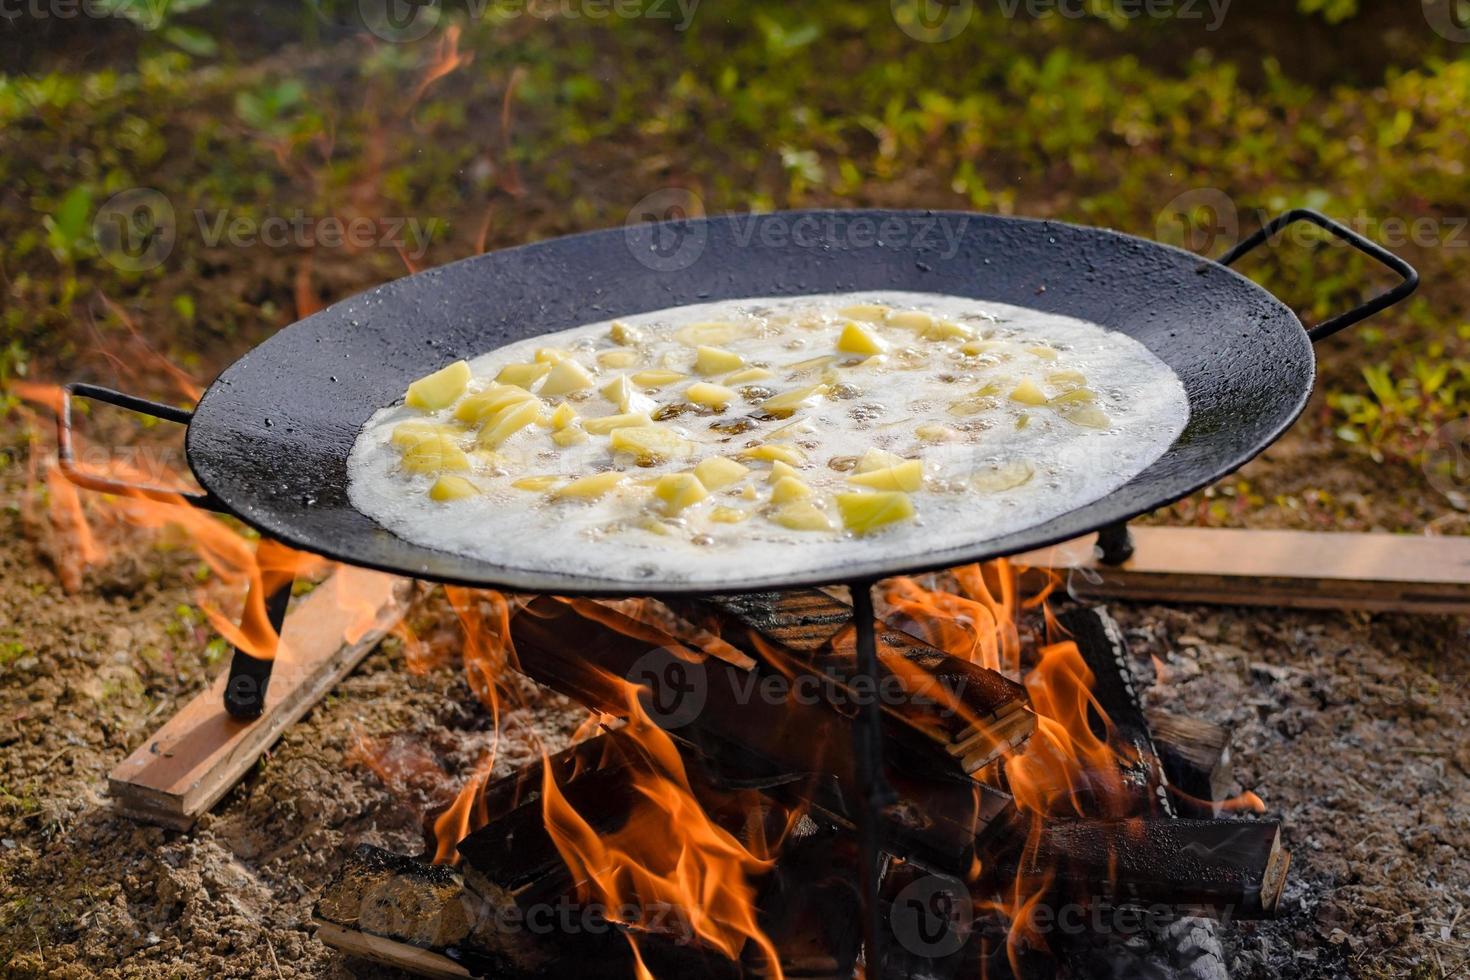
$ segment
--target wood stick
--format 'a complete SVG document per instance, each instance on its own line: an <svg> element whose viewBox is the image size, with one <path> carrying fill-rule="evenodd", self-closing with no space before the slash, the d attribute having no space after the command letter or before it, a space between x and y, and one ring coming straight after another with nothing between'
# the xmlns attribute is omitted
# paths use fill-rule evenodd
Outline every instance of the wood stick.
<svg viewBox="0 0 1470 980"><path fill-rule="evenodd" d="M1449 614L1470 614L1470 538L1383 534L1140 526L1132 528L1136 554L1117 568L1102 565L1093 558L1091 537L1015 557L1016 565L1080 572L1069 577L1068 588L1079 597L1145 601Z"/></svg>
<svg viewBox="0 0 1470 980"><path fill-rule="evenodd" d="M1233 778L1231 766L1231 730L1227 727L1157 709L1145 709L1145 715L1169 782L1185 795L1175 795L1174 802L1182 812L1192 816L1223 816L1223 811L1215 804L1229 796Z"/></svg>
<svg viewBox="0 0 1470 980"><path fill-rule="evenodd" d="M227 792L283 733L359 662L406 613L409 581L353 568L341 567L300 601L286 620L265 708L260 717L247 721L232 717L224 707L225 671L109 773L109 792L116 810L133 818L185 830Z"/></svg>

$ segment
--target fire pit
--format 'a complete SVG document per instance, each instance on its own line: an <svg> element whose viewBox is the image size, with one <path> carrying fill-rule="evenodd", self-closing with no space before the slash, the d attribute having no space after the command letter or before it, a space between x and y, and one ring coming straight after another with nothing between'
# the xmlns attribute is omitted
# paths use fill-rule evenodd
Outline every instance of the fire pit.
<svg viewBox="0 0 1470 980"><path fill-rule="evenodd" d="M861 930L830 933L816 960L841 975L863 956L871 974L1003 961L1023 973L1025 950L1043 945L1030 912L1059 902L1104 900L1266 915L1279 899L1287 861L1271 823L1175 819L1167 761L1189 782L1210 781L1196 746L1174 743L1161 753L1133 695L1116 632L1095 612L1046 613L1023 660L1021 607L1039 612L1052 581L1020 600L1020 575L1000 558L1100 531L1105 561L1127 558L1127 521L1195 491L1253 458L1303 410L1314 377L1310 340L1320 340L1406 297L1418 283L1412 267L1316 212L1292 211L1216 262L1116 233L1045 222L963 215L961 247L948 254L887 246L815 249L745 237L730 219L676 223L678 233L699 235L712 277L654 270L638 260L639 233L598 232L489 255L422 273L344 301L285 330L223 372L192 414L89 385L68 391L188 425L189 462L204 489L191 503L232 513L274 540L356 565L462 586L507 590L505 623L494 634L509 664L619 724L509 784L473 788L465 803L485 826L457 844L477 899L495 904L571 894L619 926L635 965L667 955L667 964L747 961L765 973L801 972L774 940L775 920L825 919L827 906L860 914ZM1190 398L1190 424L1163 457L1108 496L1023 531L960 549L937 540L920 561L859 563L845 572L847 602L812 587L827 583L778 571L724 583L720 597L673 581L640 583L485 562L419 547L389 533L353 508L347 497L346 455L362 422L416 377L458 357L604 315L623 315L714 298L846 291L878 287L953 294L1082 317L1139 340L1178 374ZM1225 267L1293 221L1310 221L1395 271L1401 284L1308 332L1286 306ZM934 947L924 915L910 924L920 937L890 936L913 908L993 908L1013 923L998 942L979 928ZM468 931L442 947L448 960L470 970L544 969L547 951L477 946ZM225 698L233 715L249 718L263 706L271 659L237 650ZM698 857L660 872L630 858L624 834L640 839L667 820ZM963 656L878 620L873 587L883 579L876 605L922 635L943 623L970 623L973 641L994 657ZM61 461L76 482L98 489L175 498L159 488L120 485L71 469L70 410L62 403ZM936 217L904 212L832 212L791 217L909 227ZM252 605L278 632L291 585L289 574L263 584ZM618 908L678 907L682 944ZM777 891L762 922L749 881L758 877ZM825 893L798 869L811 862L836 875ZM988 610L989 632L953 609ZM607 602L634 592L663 604ZM944 581L897 577L952 569ZM812 943L812 930L796 929L792 943ZM577 961L604 955L595 943Z"/></svg>

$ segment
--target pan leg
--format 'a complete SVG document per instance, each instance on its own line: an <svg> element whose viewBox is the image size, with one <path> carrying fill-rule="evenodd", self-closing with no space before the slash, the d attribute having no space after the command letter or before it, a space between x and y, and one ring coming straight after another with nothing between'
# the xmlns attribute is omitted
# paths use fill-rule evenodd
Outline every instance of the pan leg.
<svg viewBox="0 0 1470 980"><path fill-rule="evenodd" d="M1108 526L1099 531L1096 546L1100 554L1099 559L1102 564L1113 566L1122 565L1134 555L1134 547L1132 537L1126 522Z"/></svg>
<svg viewBox="0 0 1470 980"><path fill-rule="evenodd" d="M872 977L880 976L882 961L882 922L878 899L879 876L881 871L880 832L882 812L892 801L892 793L883 775L882 746L882 706L879 699L879 678L871 581L851 583L854 622L856 627L856 674L853 679L854 689L868 692L854 720L854 755L859 797L856 812L860 850L860 871L866 975Z"/></svg>
<svg viewBox="0 0 1470 980"><path fill-rule="evenodd" d="M261 659L236 647L231 661L224 699L226 709L231 716L240 719L253 719L262 715L274 659ZM288 578L283 584L275 585L265 600L265 616L273 634L279 637L292 591L293 579ZM252 600L247 597L247 611Z"/></svg>

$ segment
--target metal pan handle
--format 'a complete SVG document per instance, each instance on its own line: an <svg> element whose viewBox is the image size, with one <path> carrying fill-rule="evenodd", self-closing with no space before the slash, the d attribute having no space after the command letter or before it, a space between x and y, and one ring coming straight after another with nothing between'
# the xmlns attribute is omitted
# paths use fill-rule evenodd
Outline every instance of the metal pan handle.
<svg viewBox="0 0 1470 980"><path fill-rule="evenodd" d="M191 492L125 482L97 475L76 468L72 428L72 401L74 397L83 397L159 419L188 426L194 412L91 384L73 383L62 386L62 395L57 416L58 434L58 464L63 474L75 485L100 492L127 495L138 495L165 502L176 502L180 499L193 506L222 513L225 507L211 494Z"/></svg>
<svg viewBox="0 0 1470 980"><path fill-rule="evenodd" d="M1308 329L1309 338L1315 343L1399 302L1414 292L1419 282L1418 272L1408 263L1379 245L1320 213L1300 207L1280 215L1226 253L1218 262L1228 267L1289 225L1303 220L1321 228L1387 267L1403 278L1400 283L1356 308Z"/></svg>

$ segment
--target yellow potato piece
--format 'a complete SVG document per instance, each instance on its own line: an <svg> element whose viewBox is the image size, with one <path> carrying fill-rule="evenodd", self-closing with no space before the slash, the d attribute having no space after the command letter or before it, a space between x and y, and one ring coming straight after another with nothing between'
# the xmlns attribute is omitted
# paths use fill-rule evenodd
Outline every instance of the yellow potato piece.
<svg viewBox="0 0 1470 980"><path fill-rule="evenodd" d="M645 388L659 388L686 378L686 374L677 371L662 369L651 369L636 373L631 377L634 383Z"/></svg>
<svg viewBox="0 0 1470 980"><path fill-rule="evenodd" d="M814 385L791 390L768 399L760 405L761 410L769 414L791 412L804 406L816 398L825 394L828 389L828 385Z"/></svg>
<svg viewBox="0 0 1470 980"><path fill-rule="evenodd" d="M564 430L574 423L578 417L575 411L567 403L562 403L551 415L549 421L550 426L556 431Z"/></svg>
<svg viewBox="0 0 1470 980"><path fill-rule="evenodd" d="M686 458L693 453L695 447L693 443L667 428L651 425L618 428L611 433L610 445L614 451L631 453L641 457L651 457L665 460Z"/></svg>
<svg viewBox="0 0 1470 980"><path fill-rule="evenodd" d="M638 363L640 358L637 352L629 350L608 350L597 353L596 358L599 366L611 369L619 369L632 367Z"/></svg>
<svg viewBox="0 0 1470 980"><path fill-rule="evenodd" d="M719 385L703 382L699 382L689 386L685 392L685 398L691 403L721 410L737 397L736 392L729 388Z"/></svg>
<svg viewBox="0 0 1470 980"><path fill-rule="evenodd" d="M610 326L609 337L615 343L621 346L633 346L642 341L642 334L638 329L621 321L613 321Z"/></svg>
<svg viewBox="0 0 1470 980"><path fill-rule="evenodd" d="M1059 359L1059 353L1056 349L1049 347L1039 345L1026 348L1028 352L1044 360L1053 361Z"/></svg>
<svg viewBox="0 0 1470 980"><path fill-rule="evenodd" d="M471 371L466 361L459 360L410 384L405 395L405 405L427 411L436 411L450 405L463 393L471 378Z"/></svg>
<svg viewBox="0 0 1470 980"><path fill-rule="evenodd" d="M978 490L989 493L1003 492L1027 484L1034 476L1034 467L1027 461L1013 461L980 471L972 479L973 486Z"/></svg>
<svg viewBox="0 0 1470 980"><path fill-rule="evenodd" d="M533 399L508 406L488 419L477 437L477 443L480 447L494 449L500 446L512 435L535 422L540 413L540 402Z"/></svg>
<svg viewBox="0 0 1470 980"><path fill-rule="evenodd" d="M602 387L600 391L604 398L616 404L622 413L651 411L655 406L654 401L639 391L627 376L620 375Z"/></svg>
<svg viewBox="0 0 1470 980"><path fill-rule="evenodd" d="M1074 424L1088 428L1101 429L1109 428L1112 422L1109 416L1103 411L1093 406L1086 406L1076 410L1062 413L1062 417Z"/></svg>
<svg viewBox="0 0 1470 980"><path fill-rule="evenodd" d="M557 364L571 357L571 353L567 350L556 348L538 348L534 355L535 362L551 365Z"/></svg>
<svg viewBox="0 0 1470 980"><path fill-rule="evenodd" d="M773 465L767 477L767 482L774 483L787 478L800 479L800 472L784 461L778 460L773 463Z"/></svg>
<svg viewBox="0 0 1470 980"><path fill-rule="evenodd" d="M419 442L431 438L446 438L453 439L465 434L464 430L451 425L412 420L395 425L390 437L390 444L402 450L407 449Z"/></svg>
<svg viewBox="0 0 1470 980"><path fill-rule="evenodd" d="M1047 400L1046 396L1039 386L1032 380L1028 378L1022 380L1009 394L1010 400L1023 404L1037 406L1046 404Z"/></svg>
<svg viewBox="0 0 1470 980"><path fill-rule="evenodd" d="M857 534L865 534L889 525L912 519L916 514L910 497L904 492L887 492L867 493L857 492L837 494L834 498L845 527Z"/></svg>
<svg viewBox="0 0 1470 980"><path fill-rule="evenodd" d="M722 322L705 322L690 324L677 331L674 335L676 339L688 346L695 347L703 345L716 345L729 343L745 333L745 329L740 323Z"/></svg>
<svg viewBox="0 0 1470 980"><path fill-rule="evenodd" d="M743 458L775 462L779 461L794 466L802 465L805 461L805 456L800 450L793 446L778 444L766 444L741 450L738 455Z"/></svg>
<svg viewBox="0 0 1470 980"><path fill-rule="evenodd" d="M560 498L574 497L590 499L600 497L618 486L626 478L622 472L610 471L576 479L557 489L553 495Z"/></svg>
<svg viewBox="0 0 1470 980"><path fill-rule="evenodd" d="M752 382L767 379L773 377L773 373L766 368L758 367L750 367L735 372L722 379L722 384L729 385L746 384Z"/></svg>
<svg viewBox="0 0 1470 980"><path fill-rule="evenodd" d="M961 345L961 352L970 356L977 356L1005 348L1004 341L989 340L973 340Z"/></svg>
<svg viewBox="0 0 1470 980"><path fill-rule="evenodd" d="M588 435L582 428L570 427L562 430L553 432L551 436L553 442L559 446L565 448L588 441Z"/></svg>
<svg viewBox="0 0 1470 980"><path fill-rule="evenodd" d="M662 502L663 509L666 514L673 515L705 499L708 495L708 490L693 473L678 473L662 476L654 488L654 496Z"/></svg>
<svg viewBox="0 0 1470 980"><path fill-rule="evenodd" d="M954 441L960 438L962 434L956 429L937 423L927 423L916 427L915 434L921 441L937 443Z"/></svg>
<svg viewBox="0 0 1470 980"><path fill-rule="evenodd" d="M903 458L893 453L875 447L867 450L858 460L855 466L855 471L860 474L890 468L901 464L905 462Z"/></svg>
<svg viewBox="0 0 1470 980"><path fill-rule="evenodd" d="M934 316L926 312L910 310L911 311L891 311L887 317L887 322L899 327L913 330L921 333L931 328L935 322Z"/></svg>
<svg viewBox="0 0 1470 980"><path fill-rule="evenodd" d="M968 326L950 321L937 321L921 331L921 335L926 339L939 341L953 339L963 339L968 340L974 337L974 330Z"/></svg>
<svg viewBox="0 0 1470 980"><path fill-rule="evenodd" d="M695 368L700 374L709 375L736 371L744 366L744 358L735 352L711 346L699 346L696 350Z"/></svg>
<svg viewBox="0 0 1470 980"><path fill-rule="evenodd" d="M723 506L714 508L709 515L709 519L713 522L730 524L742 522L750 517L750 512L736 508Z"/></svg>
<svg viewBox="0 0 1470 980"><path fill-rule="evenodd" d="M1092 404L1097 400L1097 392L1089 388L1079 387L1064 392L1054 397L1049 401L1052 406L1070 406Z"/></svg>
<svg viewBox="0 0 1470 980"><path fill-rule="evenodd" d="M510 405L535 399L530 392L517 386L497 385L482 392L468 397L455 409L455 418L461 421L477 425L482 424L490 417Z"/></svg>
<svg viewBox="0 0 1470 980"><path fill-rule="evenodd" d="M402 468L412 473L432 474L447 471L462 471L470 468L468 456L449 438L441 436L426 438L415 443L402 455Z"/></svg>
<svg viewBox="0 0 1470 980"><path fill-rule="evenodd" d="M583 419L582 426L589 433L595 435L606 435L619 428L650 425L653 421L647 414L638 412Z"/></svg>
<svg viewBox="0 0 1470 980"><path fill-rule="evenodd" d="M495 381L502 384L513 385L528 389L551 370L551 366L544 363L520 363L505 366L496 376Z"/></svg>
<svg viewBox="0 0 1470 980"><path fill-rule="evenodd" d="M445 475L439 477L429 490L429 497L436 502L448 502L467 498L481 494L480 489L468 480L461 477L450 475Z"/></svg>
<svg viewBox="0 0 1470 980"><path fill-rule="evenodd" d="M803 500L786 504L777 509L771 516L771 520L788 529L802 531L829 531L833 529L830 520L820 508L808 501Z"/></svg>
<svg viewBox="0 0 1470 980"><path fill-rule="evenodd" d="M791 477L784 477L773 484L771 496L771 503L782 504L812 497L813 491L810 486L798 479Z"/></svg>
<svg viewBox="0 0 1470 980"><path fill-rule="evenodd" d="M707 489L716 490L729 486L737 482L750 472L749 468L733 460L718 455L701 460L693 469L694 474Z"/></svg>
<svg viewBox="0 0 1470 980"><path fill-rule="evenodd" d="M892 312L888 306L873 304L858 304L845 307L838 311L841 316L854 320L870 322L880 322Z"/></svg>
<svg viewBox="0 0 1470 980"><path fill-rule="evenodd" d="M894 466L849 476L848 482L857 485L879 490L916 492L923 487L923 472L922 463L917 460L909 460Z"/></svg>
<svg viewBox="0 0 1470 980"><path fill-rule="evenodd" d="M842 351L867 355L875 355L883 353L887 350L887 344L874 333L855 322L849 322L844 328L837 341L837 348Z"/></svg>
<svg viewBox="0 0 1470 980"><path fill-rule="evenodd" d="M576 361L569 358L559 362L553 367L540 388L539 394L545 397L567 394L593 386L593 380L590 374Z"/></svg>
<svg viewBox="0 0 1470 980"><path fill-rule="evenodd" d="M554 475L524 477L516 480L511 483L512 488L529 491L540 491L549 489L557 484L562 478Z"/></svg>

